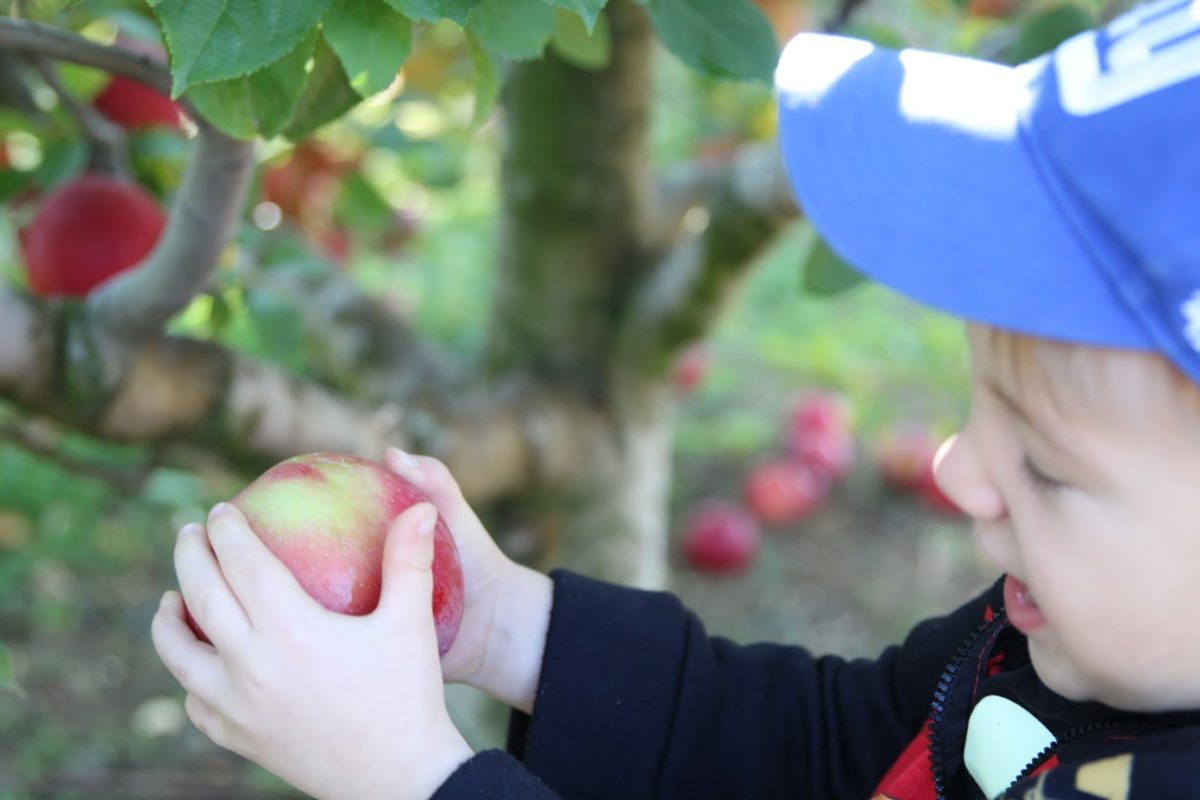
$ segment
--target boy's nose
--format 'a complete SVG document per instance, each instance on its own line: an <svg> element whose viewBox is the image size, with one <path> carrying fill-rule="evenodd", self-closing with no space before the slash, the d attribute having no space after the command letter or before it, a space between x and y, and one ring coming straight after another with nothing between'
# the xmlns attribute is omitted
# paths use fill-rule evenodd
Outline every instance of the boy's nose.
<svg viewBox="0 0 1200 800"><path fill-rule="evenodd" d="M977 520L992 520L1001 518L1005 512L1002 498L990 479L969 438L960 432L949 437L939 448L934 461L934 477L939 488L968 515Z"/></svg>

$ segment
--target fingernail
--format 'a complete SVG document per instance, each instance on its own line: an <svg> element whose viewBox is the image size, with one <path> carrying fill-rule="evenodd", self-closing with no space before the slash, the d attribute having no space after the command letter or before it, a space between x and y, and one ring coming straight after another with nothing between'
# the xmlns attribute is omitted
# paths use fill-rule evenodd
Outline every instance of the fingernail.
<svg viewBox="0 0 1200 800"><path fill-rule="evenodd" d="M411 475L419 472L419 466L417 461L414 456L405 451L395 447L390 447L388 453L392 463L397 469Z"/></svg>
<svg viewBox="0 0 1200 800"><path fill-rule="evenodd" d="M431 504L423 503L421 508L418 513L422 516L417 520L415 527L415 531L418 536L422 538L430 538L435 527L438 515L436 510Z"/></svg>
<svg viewBox="0 0 1200 800"><path fill-rule="evenodd" d="M198 533L201 527L198 523L192 522L194 523L189 523L180 528L177 535L180 538Z"/></svg>
<svg viewBox="0 0 1200 800"><path fill-rule="evenodd" d="M208 517L210 524L228 513L230 506L227 502L220 502L211 509Z"/></svg>

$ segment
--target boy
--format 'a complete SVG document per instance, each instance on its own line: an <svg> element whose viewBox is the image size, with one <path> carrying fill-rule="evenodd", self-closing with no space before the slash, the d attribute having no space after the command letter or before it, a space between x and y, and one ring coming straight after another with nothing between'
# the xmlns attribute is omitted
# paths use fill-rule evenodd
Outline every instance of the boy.
<svg viewBox="0 0 1200 800"><path fill-rule="evenodd" d="M1200 595L1200 201L1200 9L1183 0L1160 0L1062 45L1052 55L1016 69L927 53L894 53L840 37L802 35L787 48L778 71L783 149L800 201L835 249L875 278L966 318L973 360L972 411L963 428L938 454L938 483L975 521L976 538L1005 574L990 590L944 618L927 621L875 661L816 658L799 648L714 640L670 595L610 587L561 571L547 577L511 563L495 548L440 463L391 451L388 464L423 488L458 536L468 590L462 631L439 665L429 609L432 507L417 506L398 520L389 539L380 610L363 618L338 617L315 605L226 505L181 533L175 559L182 593L215 647L198 642L183 621L180 595L168 592L152 626L156 648L186 690L188 714L202 731L319 798L837 798L1021 798L1169 800L1200 798ZM507 752L472 753L445 713L441 677L474 685L515 707Z"/></svg>

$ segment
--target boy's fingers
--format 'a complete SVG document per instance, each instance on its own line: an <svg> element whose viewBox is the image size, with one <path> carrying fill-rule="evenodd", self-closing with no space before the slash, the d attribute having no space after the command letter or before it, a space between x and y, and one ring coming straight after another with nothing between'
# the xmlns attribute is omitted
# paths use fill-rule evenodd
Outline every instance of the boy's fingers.
<svg viewBox="0 0 1200 800"><path fill-rule="evenodd" d="M426 626L432 634L432 592L433 530L437 520L437 511L430 503L419 503L404 512L393 522L385 544L382 587L379 610L391 616L403 625L415 624Z"/></svg>
<svg viewBox="0 0 1200 800"><path fill-rule="evenodd" d="M203 526L194 523L186 526L179 532L174 555L175 567L181 590L188 609L198 625L219 650L226 652L243 641L251 626L246 613L228 585L210 545L209 539Z"/></svg>
<svg viewBox="0 0 1200 800"><path fill-rule="evenodd" d="M182 599L179 593L171 591L165 594L151 624L152 642L162 662L185 690L203 697L216 697L224 685L225 675L220 658L211 646L197 640L184 619Z"/></svg>
<svg viewBox="0 0 1200 800"><path fill-rule="evenodd" d="M391 446L385 453L385 462L388 467L420 489L437 508L453 532L466 531L468 526L475 526L482 530L482 524L463 496L460 488L447 467L439 460L431 457L413 455Z"/></svg>
<svg viewBox="0 0 1200 800"><path fill-rule="evenodd" d="M289 570L263 543L253 531L238 508L228 503L220 503L210 512L208 524L209 538L218 563L231 591L245 612L251 626L272 625L276 609L282 605L292 608L296 605L310 602L310 598Z"/></svg>
<svg viewBox="0 0 1200 800"><path fill-rule="evenodd" d="M188 717L196 728L215 743L227 749L233 749L228 728L223 718L212 705L194 693L189 693L185 700L184 707Z"/></svg>

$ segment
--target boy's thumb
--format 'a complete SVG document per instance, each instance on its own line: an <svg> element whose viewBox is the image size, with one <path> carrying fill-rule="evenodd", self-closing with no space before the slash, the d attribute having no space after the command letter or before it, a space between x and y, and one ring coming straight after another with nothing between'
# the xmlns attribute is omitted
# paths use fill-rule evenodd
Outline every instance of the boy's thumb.
<svg viewBox="0 0 1200 800"><path fill-rule="evenodd" d="M404 614L416 614L428 619L432 628L432 565L434 553L433 533L438 513L432 504L424 502L410 507L394 520L389 530L384 549L382 585L379 608L390 613L394 610Z"/></svg>

